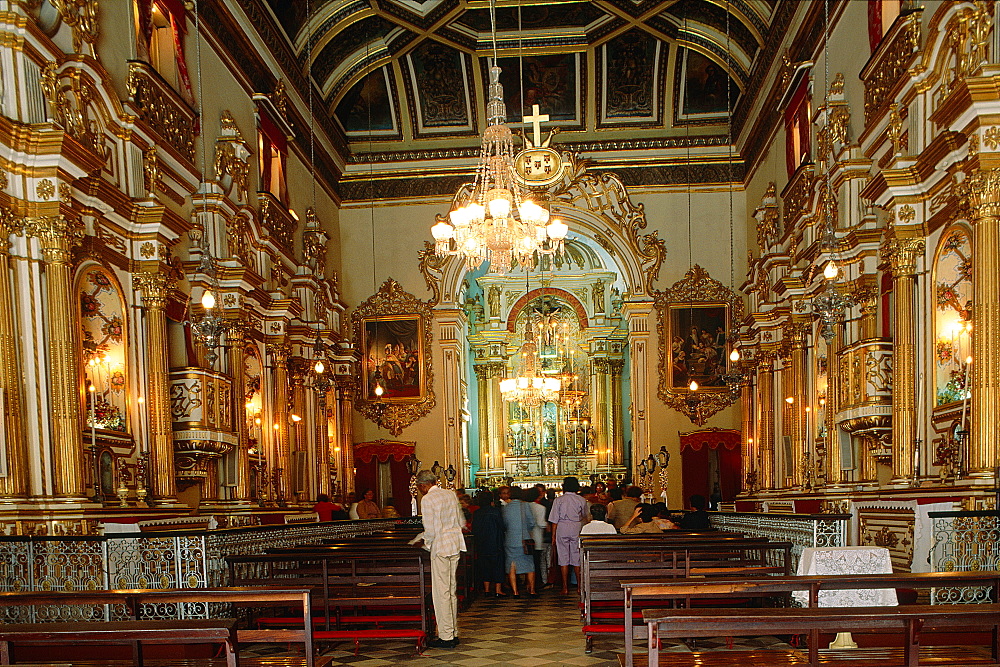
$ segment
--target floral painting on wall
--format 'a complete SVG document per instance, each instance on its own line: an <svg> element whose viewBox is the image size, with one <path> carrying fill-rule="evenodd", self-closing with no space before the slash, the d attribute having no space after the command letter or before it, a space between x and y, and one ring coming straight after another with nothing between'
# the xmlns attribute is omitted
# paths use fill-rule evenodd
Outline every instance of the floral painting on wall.
<svg viewBox="0 0 1000 667"><path fill-rule="evenodd" d="M970 396L967 385L972 348L971 312L973 255L970 235L966 228L956 225L945 232L937 254L934 277L935 321L935 406L963 400Z"/></svg>
<svg viewBox="0 0 1000 667"><path fill-rule="evenodd" d="M83 379L87 397L86 416L87 426L119 432L127 432L126 416L127 350L123 299L111 275L103 267L92 267L83 272L78 283L80 340L82 344ZM89 391L91 385L95 390Z"/></svg>

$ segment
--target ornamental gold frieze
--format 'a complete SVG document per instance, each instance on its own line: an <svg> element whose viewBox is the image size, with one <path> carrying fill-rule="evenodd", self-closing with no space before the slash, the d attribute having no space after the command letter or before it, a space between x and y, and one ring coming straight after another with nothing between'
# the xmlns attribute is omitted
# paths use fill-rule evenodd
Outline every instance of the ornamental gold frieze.
<svg viewBox="0 0 1000 667"><path fill-rule="evenodd" d="M244 139L230 111L225 109L220 120L221 132L216 141L214 168L215 177L225 192L233 191L235 200L246 203L248 197L249 179L250 172L249 161L252 154L247 143Z"/></svg>
<svg viewBox="0 0 1000 667"><path fill-rule="evenodd" d="M768 183L760 204L753 214L757 222L757 239L758 245L762 252L776 242L781 234L781 220L776 191L776 185L773 181Z"/></svg>
<svg viewBox="0 0 1000 667"><path fill-rule="evenodd" d="M945 78L944 84L938 92L937 103L958 87L963 80L974 75L982 65L989 62L989 49L993 24L991 4L980 0L976 0L972 7L963 7L949 20L945 28L944 47L944 61L948 64L942 73Z"/></svg>
<svg viewBox="0 0 1000 667"><path fill-rule="evenodd" d="M864 85L864 107L865 125L870 126L874 119L892 99L891 93L918 53L921 36L920 25L922 10L918 9L907 14L901 14L894 23L862 70L860 75Z"/></svg>
<svg viewBox="0 0 1000 667"><path fill-rule="evenodd" d="M966 203L974 218L1000 217L1000 168L974 172L960 187L959 197Z"/></svg>
<svg viewBox="0 0 1000 667"><path fill-rule="evenodd" d="M172 423L175 430L186 430L202 428L220 431L229 432L233 431L232 408L232 382L230 378L220 373L201 368L192 367L171 371L169 392Z"/></svg>
<svg viewBox="0 0 1000 667"><path fill-rule="evenodd" d="M52 4L59 13L61 20L71 29L74 52L79 54L83 53L84 43L93 46L99 37L98 0L51 0Z"/></svg>
<svg viewBox="0 0 1000 667"><path fill-rule="evenodd" d="M127 85L130 101L138 116L171 147L177 151L184 159L193 164L195 159L196 114L162 79L149 64L141 61L129 61Z"/></svg>

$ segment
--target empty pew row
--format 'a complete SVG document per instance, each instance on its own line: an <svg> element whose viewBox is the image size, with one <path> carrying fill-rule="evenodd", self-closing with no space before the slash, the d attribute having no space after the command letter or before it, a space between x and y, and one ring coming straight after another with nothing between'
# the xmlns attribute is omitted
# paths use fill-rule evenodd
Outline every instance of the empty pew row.
<svg viewBox="0 0 1000 667"><path fill-rule="evenodd" d="M983 631L992 633L992 659L996 659L997 627L988 620L995 611L1000 572L980 572L905 573L880 575L818 575L715 579L678 579L667 581L647 578L623 581L624 602L623 613L634 617L637 603L648 605L641 613L645 627L640 626L643 637L651 647L666 638L693 638L711 636L748 636L783 632L809 635L809 662L813 665L851 658L850 651L845 655L830 651L817 652L819 632L859 631L901 634L904 639L903 664L920 664L920 633L931 631ZM964 589L972 586L988 592L985 604L902 605L898 607L854 607L842 613L835 608L818 607L821 592L840 590L907 589L932 599L934 591ZM730 609L725 608L697 609L692 606L693 601L710 600L721 603L749 598L786 606L788 599L797 590L803 594L808 611L783 606ZM626 631L622 664L631 667L636 663L633 632ZM884 624L865 623L857 619L890 617ZM978 663L967 656L945 664ZM649 653L649 664L658 664L658 650ZM939 655L934 660L936 665L945 659Z"/></svg>

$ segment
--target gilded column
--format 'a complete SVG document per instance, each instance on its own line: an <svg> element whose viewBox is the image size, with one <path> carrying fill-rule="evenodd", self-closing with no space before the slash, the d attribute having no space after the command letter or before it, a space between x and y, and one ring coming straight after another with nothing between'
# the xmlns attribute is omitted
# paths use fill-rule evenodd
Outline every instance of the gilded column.
<svg viewBox="0 0 1000 667"><path fill-rule="evenodd" d="M1000 275L997 268L1000 263L1000 169L993 169L972 175L969 189L973 220L975 257L973 263L973 317L971 397L971 428L969 443L968 471L971 477L988 477L1000 462L1000 420L997 416L997 407L1000 403L1000 357L997 353L1000 342Z"/></svg>
<svg viewBox="0 0 1000 667"><path fill-rule="evenodd" d="M843 463L840 444L840 430L836 418L839 409L840 395L840 369L841 361L839 351L842 346L843 326L839 324L833 324L834 338L827 344L827 385L824 409L824 419L826 426L826 457L826 477L828 484L837 485L843 483Z"/></svg>
<svg viewBox="0 0 1000 667"><path fill-rule="evenodd" d="M749 381L741 385L740 394L741 418L741 458L743 462L743 479L740 480L742 493L752 493L754 490L749 482L753 480L757 476L755 450L752 443L754 431L754 425L752 396L753 386ZM749 477L751 471L755 473Z"/></svg>
<svg viewBox="0 0 1000 667"><path fill-rule="evenodd" d="M290 354L290 346L283 344L267 345L267 351L272 360L271 375L273 386L272 425L271 432L273 457L270 462L272 479L278 480L275 500L281 504L285 504L287 484L282 484L290 465L288 403L288 382L287 365Z"/></svg>
<svg viewBox="0 0 1000 667"><path fill-rule="evenodd" d="M860 330L860 340L868 340L878 337L877 316L879 290L873 285L866 285L855 291L853 295L855 300L859 307L861 315L859 326Z"/></svg>
<svg viewBox="0 0 1000 667"><path fill-rule="evenodd" d="M242 327L232 327L228 334L231 344L227 345L229 375L232 380L232 413L234 421L233 428L237 438L236 451L229 454L236 457L235 499L241 501L250 500L250 482L249 437L244 389L246 385L245 376L246 343Z"/></svg>
<svg viewBox="0 0 1000 667"><path fill-rule="evenodd" d="M45 267L45 288L48 311L47 332L49 347L50 391L53 449L53 459L59 463L54 466L53 489L55 497L78 500L84 497L84 464L80 410L81 404L78 355L74 343L74 306L71 294L71 275L70 254L72 246L78 242L81 232L77 224L59 215L24 219L26 235L38 239Z"/></svg>
<svg viewBox="0 0 1000 667"><path fill-rule="evenodd" d="M309 492L308 482L309 470L298 463L299 457L304 457L308 461L309 444L310 440L308 425L310 416L306 413L306 391L302 369L299 364L302 358L296 357L289 361L288 373L291 386L291 393L289 399L290 412L292 416L289 425L291 451L296 453L291 456L290 467L286 469L285 477L289 500L297 503L299 499L298 492Z"/></svg>
<svg viewBox="0 0 1000 667"><path fill-rule="evenodd" d="M916 370L917 366L915 301L916 291L916 259L924 252L924 240L916 238L896 238L891 240L888 249L893 276L893 296L895 311L892 379L893 385L892 424L892 484L900 484L908 482L913 473L913 454L916 437Z"/></svg>
<svg viewBox="0 0 1000 667"><path fill-rule="evenodd" d="M792 441L792 453L791 470L795 485L802 487L806 482L803 466L806 454L811 448L807 440L807 431L804 411L807 401L805 386L806 358L806 330L802 324L791 324L784 329L790 346L789 381L787 387L794 402L788 405L789 423L789 431Z"/></svg>
<svg viewBox="0 0 1000 667"><path fill-rule="evenodd" d="M757 450L760 458L758 483L762 490L775 488L775 449L774 445L775 429L774 380L774 370L773 366L774 354L770 352L764 352L759 356L758 385L758 393L760 410L759 414Z"/></svg>
<svg viewBox="0 0 1000 667"><path fill-rule="evenodd" d="M356 383L353 377L337 378L337 398L340 429L338 433L339 452L335 451L338 469L338 475L339 485L344 495L354 489L353 469L354 465L353 452L353 400Z"/></svg>
<svg viewBox="0 0 1000 667"><path fill-rule="evenodd" d="M150 440L149 448L150 456L150 500L154 502L170 502L175 499L176 491L172 419L170 406L169 357L167 334L166 305L168 295L174 286L174 281L167 274L156 271L133 274L133 288L142 291L141 299L145 312L146 334L147 402L149 418Z"/></svg>
<svg viewBox="0 0 1000 667"><path fill-rule="evenodd" d="M331 451L329 434L328 401L330 384L324 373L321 377L314 377L314 389L317 394L316 435L317 493L329 494L332 492L330 485L330 459Z"/></svg>
<svg viewBox="0 0 1000 667"><path fill-rule="evenodd" d="M623 359L613 359L609 361L610 375L610 408L611 416L610 423L611 429L609 437L609 443L612 450L612 465L619 466L626 466L623 438L622 419L623 410L622 399L622 376L625 363Z"/></svg>
<svg viewBox="0 0 1000 667"><path fill-rule="evenodd" d="M595 358L593 362L593 372L591 376L591 388L592 394L590 414L590 418L596 433L596 442L591 444L597 452L597 460L598 470L610 463L609 458L610 454L606 453L610 444L608 436L611 431L609 401L609 377L610 373L609 360L605 358Z"/></svg>
<svg viewBox="0 0 1000 667"><path fill-rule="evenodd" d="M487 362L489 363L475 365L474 370L477 377L479 401L479 443L481 468L497 469L502 467L504 450L503 441L505 432L504 403L499 390L499 381L505 369L503 362Z"/></svg>
<svg viewBox="0 0 1000 667"><path fill-rule="evenodd" d="M11 299L9 236L18 231L22 222L4 208L0 207L0 393L3 400L0 425L5 431L7 475L0 478L0 500L25 497L28 492L27 440L24 435L21 415L22 405L21 373L17 351L18 334L14 316L14 305Z"/></svg>

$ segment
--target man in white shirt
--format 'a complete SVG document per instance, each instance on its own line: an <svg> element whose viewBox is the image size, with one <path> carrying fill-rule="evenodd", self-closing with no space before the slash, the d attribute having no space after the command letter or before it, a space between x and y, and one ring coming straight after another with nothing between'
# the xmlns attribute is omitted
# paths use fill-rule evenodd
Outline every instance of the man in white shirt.
<svg viewBox="0 0 1000 667"><path fill-rule="evenodd" d="M614 526L606 521L607 511L603 505L595 504L590 507L592 521L581 528L580 535L608 534L618 534Z"/></svg>
<svg viewBox="0 0 1000 667"><path fill-rule="evenodd" d="M421 509L424 531L417 539L422 539L424 548L430 552L432 598L436 617L438 637L427 644L434 648L453 648L458 645L457 630L457 606L456 581L457 567L461 552L467 551L462 530L464 519L458 499L454 492L437 486L437 477L430 470L421 470L416 477L416 486L423 495Z"/></svg>

